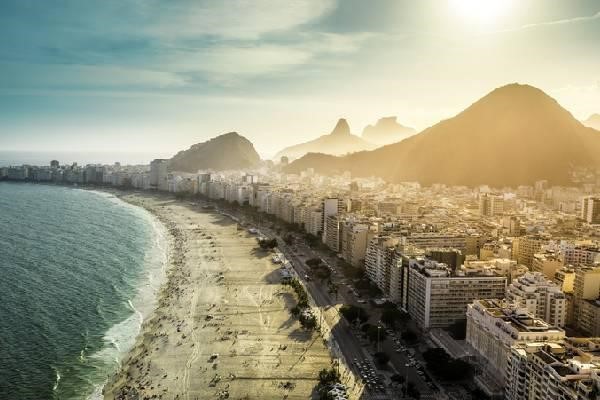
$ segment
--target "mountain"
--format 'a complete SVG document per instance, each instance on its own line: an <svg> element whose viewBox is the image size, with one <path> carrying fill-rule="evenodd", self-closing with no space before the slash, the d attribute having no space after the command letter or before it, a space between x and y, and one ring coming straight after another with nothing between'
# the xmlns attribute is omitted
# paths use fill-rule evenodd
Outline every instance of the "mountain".
<svg viewBox="0 0 600 400"><path fill-rule="evenodd" d="M599 131L600 131L600 114L595 114L591 115L587 120L583 121L583 124L588 127L593 128Z"/></svg>
<svg viewBox="0 0 600 400"><path fill-rule="evenodd" d="M398 142L417 133L413 128L403 126L397 122L397 117L386 117L378 120L376 124L365 127L362 134L362 138L367 141L379 145L384 145Z"/></svg>
<svg viewBox="0 0 600 400"><path fill-rule="evenodd" d="M379 176L390 182L418 181L424 184L440 183L472 186L487 184L499 187L506 186L531 185L535 180L546 179L555 184L568 184L570 180L569 172L573 166L600 166L600 136L597 131L584 126L552 98L539 89L527 85L511 84L493 91L451 119L445 120L401 142L381 147L373 151L365 151L342 157L336 157L320 154L309 154L287 166L286 172L295 173L310 167L321 173L349 171L355 176Z"/></svg>
<svg viewBox="0 0 600 400"><path fill-rule="evenodd" d="M353 152L375 148L375 145L364 140L358 136L351 134L349 125L344 118L338 120L337 124L331 133L320 137L314 140L285 148L277 153L274 158L277 160L284 155L291 159L296 159L310 152L319 152L337 155L342 155Z"/></svg>
<svg viewBox="0 0 600 400"><path fill-rule="evenodd" d="M173 171L177 171L195 173L200 169L228 170L248 168L255 166L260 162L260 157L249 140L235 132L230 132L211 139L205 142L192 145L189 149L179 152L170 160L169 169Z"/></svg>

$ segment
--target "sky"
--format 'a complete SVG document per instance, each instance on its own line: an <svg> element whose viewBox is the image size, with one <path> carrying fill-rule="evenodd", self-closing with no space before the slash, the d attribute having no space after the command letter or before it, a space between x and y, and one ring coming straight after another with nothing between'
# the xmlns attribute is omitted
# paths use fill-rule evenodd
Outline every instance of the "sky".
<svg viewBox="0 0 600 400"><path fill-rule="evenodd" d="M122 151L168 155L223 133L236 131L251 140L262 157L269 158L280 149L330 132L339 117L347 118L354 134L360 134L365 126L384 116L397 116L400 123L421 130L455 114L495 88L513 82L526 83L543 89L581 120L600 110L600 0L286 0L180 0L1 0L0 11L0 151L72 151L103 152Z"/></svg>

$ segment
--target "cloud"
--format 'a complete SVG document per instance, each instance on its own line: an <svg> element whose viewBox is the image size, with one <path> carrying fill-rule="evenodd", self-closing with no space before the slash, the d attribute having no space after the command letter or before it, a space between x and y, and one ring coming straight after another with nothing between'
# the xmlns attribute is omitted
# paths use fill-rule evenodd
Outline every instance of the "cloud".
<svg viewBox="0 0 600 400"><path fill-rule="evenodd" d="M541 27L563 25L591 21L600 19L600 11L592 15L571 18L558 20L534 23L523 25L515 28L511 28L494 32L495 33L515 32L525 30L533 29Z"/></svg>
<svg viewBox="0 0 600 400"><path fill-rule="evenodd" d="M282 2L278 0L236 0L226 1L218 0L177 2L167 2L156 0L141 0L136 3L136 9L145 23L144 30L155 37L166 38L186 38L202 36L207 36L231 39L256 39L268 33L287 31L308 23L325 15L335 9L336 0L297 0L290 2ZM158 14L155 10L162 10Z"/></svg>
<svg viewBox="0 0 600 400"><path fill-rule="evenodd" d="M167 69L181 73L202 73L205 80L223 83L232 83L241 79L279 72L295 66L307 63L312 57L311 53L298 48L268 44L252 44L245 45L219 45L197 50L179 51L173 53L168 56L169 60L163 66Z"/></svg>
<svg viewBox="0 0 600 400"><path fill-rule="evenodd" d="M182 87L186 85L185 79L181 76L172 72L149 70L148 69L98 65L35 64L1 63L0 68L3 72L0 76L0 88L55 88L62 89L66 88L79 89L102 88L108 89L123 88L137 89L144 88L153 88L158 89Z"/></svg>
<svg viewBox="0 0 600 400"><path fill-rule="evenodd" d="M19 81L25 88L34 86L24 75L36 74L32 81L43 87L75 87L78 83L85 87L101 87L104 83L110 88L120 85L125 87L176 88L208 82L228 86L268 74L276 74L332 56L347 55L358 51L371 34L340 34L314 31L314 22L335 10L338 0L295 0L289 3L276 0L214 0L196 1L186 0L165 2L160 0L106 0L91 7L76 1L66 1L44 12L42 7L30 9L18 2L10 3L12 18L0 16L0 27L3 21L12 23L0 29L8 37L25 37L17 44L9 44L0 54L0 62L29 65L16 73L24 78L12 83L11 88ZM47 65L48 73L40 74L42 65ZM30 29L34 22L39 29Z"/></svg>

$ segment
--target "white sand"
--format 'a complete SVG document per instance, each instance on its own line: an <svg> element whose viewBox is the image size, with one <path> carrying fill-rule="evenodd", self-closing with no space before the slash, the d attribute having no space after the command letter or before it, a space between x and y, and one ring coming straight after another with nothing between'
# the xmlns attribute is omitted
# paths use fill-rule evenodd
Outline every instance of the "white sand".
<svg viewBox="0 0 600 400"><path fill-rule="evenodd" d="M136 398L191 399L223 398L240 399L310 398L317 381L318 371L331 365L331 356L319 334L304 332L296 319L290 316L289 310L295 303L294 293L289 287L281 285L277 265L271 264L270 255L258 249L256 239L229 219L213 211L158 195L144 194L128 194L121 197L126 201L142 206L158 216L171 232L171 252L167 280L160 294L159 305L153 316L145 322L136 345L125 360L122 369L105 388L105 399ZM215 361L208 360L214 352L219 354Z"/></svg>

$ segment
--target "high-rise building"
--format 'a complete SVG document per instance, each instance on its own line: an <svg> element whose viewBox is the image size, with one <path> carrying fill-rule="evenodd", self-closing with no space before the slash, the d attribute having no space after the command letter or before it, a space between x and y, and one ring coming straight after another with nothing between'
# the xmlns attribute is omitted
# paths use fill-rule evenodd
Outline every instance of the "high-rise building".
<svg viewBox="0 0 600 400"><path fill-rule="evenodd" d="M479 214L482 216L493 216L501 214L504 212L504 199L502 195L493 194L487 193L481 193L479 199Z"/></svg>
<svg viewBox="0 0 600 400"><path fill-rule="evenodd" d="M321 208L322 214L322 220L321 224L322 228L321 230L322 234L322 242L325 243L327 236L327 226L326 222L328 217L335 215L341 215L345 210L345 203L343 199L335 197L337 198L327 198L323 199Z"/></svg>
<svg viewBox="0 0 600 400"><path fill-rule="evenodd" d="M416 258L409 261L408 269L407 298L407 309L414 321L423 329L448 327L454 323L466 318L467 305L477 299L486 298L503 298L505 293L507 279L503 276L499 276L492 270L479 271L468 274L461 271L454 272L444 264L422 258Z"/></svg>
<svg viewBox="0 0 600 400"><path fill-rule="evenodd" d="M575 275L575 270L570 267L563 267L556 271L553 281L561 288L562 293L573 293L574 289Z"/></svg>
<svg viewBox="0 0 600 400"><path fill-rule="evenodd" d="M395 299L400 299L400 293L391 293L390 289L391 283L392 269L401 269L401 262L398 266L398 257L396 257L395 247L399 242L398 237L388 236L379 236L372 239L368 245L365 257L365 269L367 277L383 292L385 296ZM400 285L396 284L394 288L399 289ZM397 278L401 275L396 274Z"/></svg>
<svg viewBox="0 0 600 400"><path fill-rule="evenodd" d="M515 344L511 349L506 368L506 377L505 400L546 400L550 399L573 400L580 400L595 399L600 389L600 361L597 354L599 344L597 339L589 338L566 338L565 340L544 342L536 341Z"/></svg>
<svg viewBox="0 0 600 400"><path fill-rule="evenodd" d="M539 235L527 235L529 236L524 236L514 239L513 243L517 242L516 245L518 246L517 259L518 263L530 267L532 266L534 254L539 253L543 245L547 244L548 239Z"/></svg>
<svg viewBox="0 0 600 400"><path fill-rule="evenodd" d="M402 237L402 244L411 245L422 249L433 248L455 248L464 251L467 249L467 235L460 233L450 233L429 232L425 233L412 233L408 236Z"/></svg>
<svg viewBox="0 0 600 400"><path fill-rule="evenodd" d="M577 321L579 330L583 332L588 336L593 337L600 337L600 299L594 300L584 300L580 301L578 308L579 315Z"/></svg>
<svg viewBox="0 0 600 400"><path fill-rule="evenodd" d="M575 268L575 277L573 289L573 316L575 326L579 328L589 325L588 319L589 315L584 308L584 303L587 301L594 301L600 298L600 267L594 267L580 266Z"/></svg>
<svg viewBox="0 0 600 400"><path fill-rule="evenodd" d="M600 224L600 197L587 196L581 199L581 213L580 217L585 221L590 224Z"/></svg>
<svg viewBox="0 0 600 400"><path fill-rule="evenodd" d="M511 302L517 305L517 307L526 309L536 317L542 319L552 326L564 327L566 323L567 311L567 300L565 295L556 284L544 277L541 272L532 272L524 275L513 281L507 288L506 299Z"/></svg>
<svg viewBox="0 0 600 400"><path fill-rule="evenodd" d="M518 308L507 303L503 300L493 299L478 299L468 305L466 313L467 323L466 340L479 354L484 361L484 365L502 380L506 371L511 347L517 343L540 342L563 339L565 335L564 330L550 325L522 308Z"/></svg>
<svg viewBox="0 0 600 400"><path fill-rule="evenodd" d="M327 217L326 221L325 238L325 244L333 251L337 253L340 251L341 247L340 222L340 216L336 215L332 215Z"/></svg>
<svg viewBox="0 0 600 400"><path fill-rule="evenodd" d="M150 188L155 190L168 191L169 187L168 180L168 166L169 160L165 159L154 159L150 164Z"/></svg>
<svg viewBox="0 0 600 400"><path fill-rule="evenodd" d="M345 221L341 227L341 250L343 259L355 267L362 266L365 259L366 251L369 242L374 235L371 231L368 224L363 222Z"/></svg>
<svg viewBox="0 0 600 400"><path fill-rule="evenodd" d="M557 270L561 269L563 265L562 260L555 253L549 252L544 252L542 253L535 253L533 256L531 268L532 271L542 273L546 278L550 279L554 279Z"/></svg>
<svg viewBox="0 0 600 400"><path fill-rule="evenodd" d="M600 248L595 244L578 244L567 242L563 242L559 246L564 265L592 265L595 263L600 263Z"/></svg>

